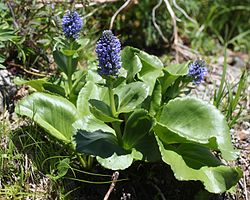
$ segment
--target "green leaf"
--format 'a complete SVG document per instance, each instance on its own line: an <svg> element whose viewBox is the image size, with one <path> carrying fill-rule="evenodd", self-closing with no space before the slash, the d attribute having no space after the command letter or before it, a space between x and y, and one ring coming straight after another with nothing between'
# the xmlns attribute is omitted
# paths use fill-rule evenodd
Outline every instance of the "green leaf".
<svg viewBox="0 0 250 200"><path fill-rule="evenodd" d="M81 90L78 96L77 103L77 109L80 116L81 117L88 115L91 113L89 109L89 100L91 99L95 99L104 101L106 103L108 102L103 100L106 99L108 99L108 92L107 88L99 86L97 86L94 82L90 81L85 84L85 85Z"/></svg>
<svg viewBox="0 0 250 200"><path fill-rule="evenodd" d="M51 42L51 40L49 39L39 39L41 40L37 40L36 42L41 44L45 46L48 46Z"/></svg>
<svg viewBox="0 0 250 200"><path fill-rule="evenodd" d="M128 82L132 82L135 76L139 71L140 73L141 67L142 69L142 64L138 56L134 54L136 53L134 52L139 52L139 49L138 49L131 47L128 46L123 49L121 55L122 67L127 70L127 78Z"/></svg>
<svg viewBox="0 0 250 200"><path fill-rule="evenodd" d="M204 183L205 189L212 193L222 193L234 187L242 176L241 170L237 167L231 167L220 165L218 160L213 156L209 150L204 147L199 146L194 144L182 144L176 148L169 145L165 145L157 138L158 143L162 157L163 161L169 165L173 171L176 178L183 181L190 180L198 180Z"/></svg>
<svg viewBox="0 0 250 200"><path fill-rule="evenodd" d="M115 135L115 131L110 127L107 125L102 121L96 118L91 114L89 115L87 115L76 121L73 125L74 129L80 129L85 130L89 132L93 132L98 130L102 130L104 132L108 132L113 134L114 135Z"/></svg>
<svg viewBox="0 0 250 200"><path fill-rule="evenodd" d="M58 175L54 176L50 174L49 173L49 177L53 179L54 180L60 179L61 178L67 174L68 170L70 167L70 159L68 158L66 158L64 159L58 162L60 163L56 166L57 174Z"/></svg>
<svg viewBox="0 0 250 200"><path fill-rule="evenodd" d="M162 88L160 83L157 79L151 98L150 96L150 102L149 113L151 116L155 116L159 109L160 109L162 97Z"/></svg>
<svg viewBox="0 0 250 200"><path fill-rule="evenodd" d="M43 84L48 83L45 78L41 79L31 80L25 80L18 77L17 76L14 80L14 83L18 85L24 85L22 84L28 85L33 88L37 91L39 92L43 92L44 91Z"/></svg>
<svg viewBox="0 0 250 200"><path fill-rule="evenodd" d="M77 50L61 49L62 54L69 57L72 56L77 53Z"/></svg>
<svg viewBox="0 0 250 200"><path fill-rule="evenodd" d="M72 125L78 118L77 110L73 104L64 98L58 96L42 93L37 92L30 95L24 99L18 102L17 107L16 105L15 112L18 114L27 116L32 119L42 127L48 131L52 136L66 143L71 142L71 138L73 134L73 129Z"/></svg>
<svg viewBox="0 0 250 200"><path fill-rule="evenodd" d="M51 93L60 95L64 97L65 97L66 94L65 93L64 87L63 89L61 86L46 82L47 83L43 83L42 85L45 91L47 91Z"/></svg>
<svg viewBox="0 0 250 200"><path fill-rule="evenodd" d="M66 74L67 76L69 72L67 68L67 57L62 53L58 50L54 50L56 51L53 51L53 57L56 63L60 70Z"/></svg>
<svg viewBox="0 0 250 200"><path fill-rule="evenodd" d="M60 70L63 72L69 77L74 73L77 66L77 62L78 62L77 58L71 58L71 56L67 56L63 54L60 50L56 50L54 51L53 52L53 56L56 63ZM71 62L71 63L69 66L68 59L72 59Z"/></svg>
<svg viewBox="0 0 250 200"><path fill-rule="evenodd" d="M154 129L156 133L165 143L182 142L188 141L202 144L206 144L208 147L213 148L217 147L222 153L223 158L227 160L231 160L236 159L238 155L238 151L234 150L232 145L228 126L226 121L223 115L214 106L195 98L191 97L186 97L184 98L177 98L173 100L169 101L169 103L163 107L163 109L157 120L160 127L159 126ZM169 133L169 136L165 135Z"/></svg>
<svg viewBox="0 0 250 200"><path fill-rule="evenodd" d="M153 124L153 119L149 116L147 111L142 109L141 109L134 111L129 117L126 123L124 132L123 139L124 148L130 150L134 149L143 156L141 158L137 158L133 157L136 159L154 162L155 161L159 161L161 158L158 146L154 135L150 133L150 130Z"/></svg>
<svg viewBox="0 0 250 200"><path fill-rule="evenodd" d="M127 113L132 111L144 101L148 95L149 91L149 89L147 85L141 82L135 82L125 85L123 85L120 87L115 88L114 92L118 97L119 100L118 111L116 112L121 113Z"/></svg>
<svg viewBox="0 0 250 200"><path fill-rule="evenodd" d="M183 76L188 74L188 66L190 63L190 61L188 61L188 62L180 64L172 64L164 68L167 72L173 76Z"/></svg>
<svg viewBox="0 0 250 200"><path fill-rule="evenodd" d="M85 47L89 44L90 40L91 39L85 38L79 38L81 39L77 39L76 41L79 46L80 44L80 49L84 48Z"/></svg>
<svg viewBox="0 0 250 200"><path fill-rule="evenodd" d="M74 135L74 137L76 145L76 150L82 153L101 157L102 158L107 158L113 155L114 152L119 155L125 154L125 152L118 144L117 138L111 133L102 131L101 129L91 132L89 132L85 130L77 130L76 135Z"/></svg>
<svg viewBox="0 0 250 200"><path fill-rule="evenodd" d="M0 62L0 69L6 69L6 67L2 64Z"/></svg>
<svg viewBox="0 0 250 200"><path fill-rule="evenodd" d="M129 117L125 125L124 135L123 136L124 148L127 149L132 149L145 135L149 134L149 132L153 124L153 119L149 116L147 111L142 109L138 109L140 110L135 110Z"/></svg>
<svg viewBox="0 0 250 200"><path fill-rule="evenodd" d="M46 92L44 91L50 92L56 94L58 94L62 96L65 96L65 91L61 86L57 85L54 84L47 81L46 78L41 79L29 80L22 79L18 77L17 76L14 80L14 83L18 85L24 85L22 84L28 85L34 89L38 92Z"/></svg>
<svg viewBox="0 0 250 200"><path fill-rule="evenodd" d="M133 155L131 154L122 155L118 156L115 152L111 157L104 159L100 157L97 157L97 161L104 167L108 169L115 170L123 170L129 167L133 162Z"/></svg>
<svg viewBox="0 0 250 200"><path fill-rule="evenodd" d="M105 103L101 101L94 99L90 99L89 102L91 105L90 110L93 115L98 119L103 121L104 122L111 122L120 121L120 122L123 120L118 119L113 117L112 114L110 106L109 106Z"/></svg>
<svg viewBox="0 0 250 200"><path fill-rule="evenodd" d="M142 138L135 144L134 149L135 149L142 154L143 157L139 159L134 157L134 159L147 161L150 162L156 162L161 160L161 157L158 145L154 134L147 134Z"/></svg>
<svg viewBox="0 0 250 200"><path fill-rule="evenodd" d="M0 63L4 63L6 59L4 55L0 54ZM0 48L1 48L1 47L0 46Z"/></svg>
<svg viewBox="0 0 250 200"><path fill-rule="evenodd" d="M142 64L142 68L139 73L138 75L139 79L146 83L149 87L149 94L152 94L152 92L154 88L156 80L158 77L163 76L163 71L162 73L163 65L163 64L159 58L155 56L147 54L146 52L141 51L138 53L135 54L140 58Z"/></svg>
<svg viewBox="0 0 250 200"><path fill-rule="evenodd" d="M161 77L159 79L161 83L162 89L162 93L164 94L166 92L167 88L173 84L175 80L181 76L184 76L188 74L188 66L190 62L186 62L188 63L177 64L173 64L169 66L164 68L163 71L164 75Z"/></svg>

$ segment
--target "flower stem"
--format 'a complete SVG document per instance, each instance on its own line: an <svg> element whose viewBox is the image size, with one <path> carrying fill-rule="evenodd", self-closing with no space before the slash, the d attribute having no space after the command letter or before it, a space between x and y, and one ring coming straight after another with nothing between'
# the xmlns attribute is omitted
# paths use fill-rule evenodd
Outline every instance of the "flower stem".
<svg viewBox="0 0 250 200"><path fill-rule="evenodd" d="M110 105L113 118L114 116L115 118L117 114L116 112L116 108L114 99L113 86L112 81L108 80L110 81L107 81L109 95ZM120 127L120 122L112 122L112 126L114 129L115 130L118 141L118 144L122 146L123 142L122 141L122 135Z"/></svg>
<svg viewBox="0 0 250 200"><path fill-rule="evenodd" d="M116 113L116 108L114 98L113 90L111 86L108 86L109 96L111 111L113 116L115 117Z"/></svg>
<svg viewBox="0 0 250 200"><path fill-rule="evenodd" d="M68 57L67 62L68 72L67 76L68 80L67 79L68 83L68 90L69 88L68 95L70 96L72 88L72 57L73 57L71 54L70 56L66 56ZM73 43L71 40L69 43L69 50L72 50L73 48Z"/></svg>
<svg viewBox="0 0 250 200"><path fill-rule="evenodd" d="M82 154L77 153L77 155L76 153L77 157L83 168L87 168L87 163L86 162L81 155Z"/></svg>

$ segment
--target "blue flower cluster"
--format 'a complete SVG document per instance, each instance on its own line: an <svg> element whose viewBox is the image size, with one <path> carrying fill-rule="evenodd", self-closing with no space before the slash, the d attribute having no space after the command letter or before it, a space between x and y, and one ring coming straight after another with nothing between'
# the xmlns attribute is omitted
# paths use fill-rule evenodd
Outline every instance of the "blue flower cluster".
<svg viewBox="0 0 250 200"><path fill-rule="evenodd" d="M102 36L97 42L96 48L96 52L98 57L99 63L98 71L99 75L104 76L109 76L107 75L115 76L117 75L118 71L121 67L121 59L120 54L121 48L121 44L119 40L116 36L114 36L111 30L104 30Z"/></svg>
<svg viewBox="0 0 250 200"><path fill-rule="evenodd" d="M79 14L75 11L69 11L63 16L62 21L62 26L64 34L66 38L70 38L72 37L76 39L77 38L80 31L83 25L83 22Z"/></svg>
<svg viewBox="0 0 250 200"><path fill-rule="evenodd" d="M204 77L205 77L207 73L207 69L205 63L205 61L201 60L196 60L190 64L189 65L189 71L188 73L191 78L192 76L193 82L193 83L197 85L201 83L204 79Z"/></svg>

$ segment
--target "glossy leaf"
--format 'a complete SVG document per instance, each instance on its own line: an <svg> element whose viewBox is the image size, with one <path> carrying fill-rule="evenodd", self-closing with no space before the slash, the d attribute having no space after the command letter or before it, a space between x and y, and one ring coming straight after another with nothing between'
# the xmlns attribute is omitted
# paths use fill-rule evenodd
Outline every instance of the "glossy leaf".
<svg viewBox="0 0 250 200"><path fill-rule="evenodd" d="M105 158L97 157L97 161L104 167L108 169L115 170L123 170L129 167L133 162L133 155L131 154L122 155L118 156L115 152L113 155L108 158Z"/></svg>
<svg viewBox="0 0 250 200"><path fill-rule="evenodd" d="M141 67L142 69L142 64L138 56L135 55L135 52L139 52L139 50L135 48L131 47L125 47L122 51L121 55L122 67L127 70L128 73L127 78L128 82L132 82L135 76L139 71L140 73Z"/></svg>
<svg viewBox="0 0 250 200"><path fill-rule="evenodd" d="M33 88L37 91L39 92L43 92L44 91L43 84L45 83L49 83L45 80L47 79L40 79L32 80L28 80L22 79L18 77L17 76L14 80L14 83L18 85L28 85Z"/></svg>
<svg viewBox="0 0 250 200"><path fill-rule="evenodd" d="M173 84L175 80L181 76L184 76L188 74L188 66L190 62L186 62L188 63L178 64L172 64L164 68L163 71L164 75L161 77L159 79L161 83L162 89L163 94L164 94L169 86Z"/></svg>
<svg viewBox="0 0 250 200"><path fill-rule="evenodd" d="M96 118L91 114L89 114L76 121L73 125L73 126L75 130L80 129L85 130L89 132L93 132L98 130L102 130L104 132L108 132L113 134L114 135L115 135L115 131L110 127L107 125L102 121Z"/></svg>
<svg viewBox="0 0 250 200"><path fill-rule="evenodd" d="M71 60L70 65L68 61L70 58L70 56L68 56L64 55L61 51L57 50L56 50L54 51L53 52L53 57L57 65L62 72L63 72L69 77L74 73L77 66L77 62L78 62L77 58L71 58Z"/></svg>
<svg viewBox="0 0 250 200"><path fill-rule="evenodd" d="M60 95L64 97L65 97L66 94L65 93L64 87L63 89L61 86L50 83L44 83L43 86L44 90L51 93Z"/></svg>
<svg viewBox="0 0 250 200"><path fill-rule="evenodd" d="M89 155L98 156L102 158L107 158L113 155L114 152L119 155L125 154L125 152L118 144L118 143L117 139L114 134L107 132L102 131L101 129L91 132L89 132L85 130L81 130L79 129L74 136L75 141L76 145L76 150L79 152L84 153Z"/></svg>
<svg viewBox="0 0 250 200"><path fill-rule="evenodd" d="M175 176L179 180L198 180L202 182L207 190L212 193L221 193L226 191L230 189L236 185L242 175L241 170L237 167L231 167L220 165L220 162L213 156L209 150L204 147L198 145L192 144L183 144L178 147L174 147L170 145L165 145L158 139L157 139L163 161L169 165L173 171Z"/></svg>
<svg viewBox="0 0 250 200"><path fill-rule="evenodd" d="M172 143L174 139L177 142L182 142L185 140L202 144L205 144L211 148L217 147L222 153L223 158L227 160L232 160L237 158L238 152L234 149L232 145L228 126L223 115L213 106L201 100L191 97L185 97L183 98L178 98L171 100L168 104L164 106L162 111L160 115L157 120L159 125L164 128L167 129L166 132L170 131L171 135L168 140L168 136L164 137L161 130L156 128L155 131L158 136L166 143Z"/></svg>
<svg viewBox="0 0 250 200"><path fill-rule="evenodd" d="M161 160L161 157L158 145L154 134L147 134L139 140L137 142L134 146L134 150L135 149L142 154L142 157L140 158L135 158L134 156L134 159L147 161L150 162L156 162Z"/></svg>
<svg viewBox="0 0 250 200"><path fill-rule="evenodd" d="M67 57L62 53L58 50L54 50L56 51L53 51L53 57L59 69L67 75L69 72L67 68Z"/></svg>
<svg viewBox="0 0 250 200"><path fill-rule="evenodd" d="M78 119L78 115L75 106L70 102L64 98L58 96L42 93L37 92L30 95L24 99L19 101L15 109L16 113L27 116L32 119L42 127L48 131L51 135L60 140L66 143L71 142L71 138L73 134L73 129L72 124Z"/></svg>
<svg viewBox="0 0 250 200"><path fill-rule="evenodd" d="M65 96L65 91L61 86L53 84L54 83L48 82L45 78L41 79L29 80L22 79L18 77L13 81L18 85L24 85L24 84L29 86L36 90L38 92L50 92L56 94L58 94L62 96Z"/></svg>
<svg viewBox="0 0 250 200"><path fill-rule="evenodd" d="M150 102L149 113L151 116L155 116L155 115L158 111L160 109L162 98L162 88L160 83L157 79L154 89L150 98Z"/></svg>
<svg viewBox="0 0 250 200"><path fill-rule="evenodd" d="M93 115L98 119L104 122L108 122L123 121L119 119L112 116L112 112L110 106L103 102L95 99L90 99L89 102L91 105L90 110Z"/></svg>
<svg viewBox="0 0 250 200"><path fill-rule="evenodd" d="M97 86L94 82L90 81L89 80L81 90L78 96L77 103L77 108L78 112L81 117L88 115L91 113L89 109L89 101L90 99L94 99L101 100L108 99L108 97L107 88L101 87L102 86ZM106 96L107 98L105 98Z"/></svg>
<svg viewBox="0 0 250 200"><path fill-rule="evenodd" d="M153 119L149 116L147 111L142 109L141 109L133 112L128 119L125 125L125 128L123 138L124 145L125 149L132 149L145 135L149 134L149 132L153 124Z"/></svg>
<svg viewBox="0 0 250 200"><path fill-rule="evenodd" d="M147 85L141 82L135 82L123 86L121 87L115 88L114 93L118 96L119 102L117 113L127 113L132 111L144 101L148 95L149 91L149 89Z"/></svg>
<svg viewBox="0 0 250 200"><path fill-rule="evenodd" d="M150 55L145 52L141 51L138 53L135 54L140 58L142 64L142 68L139 73L138 75L139 79L146 83L149 87L149 94L152 94L156 80L158 77L163 76L163 71L162 73L163 65L163 64L158 57L151 55Z"/></svg>

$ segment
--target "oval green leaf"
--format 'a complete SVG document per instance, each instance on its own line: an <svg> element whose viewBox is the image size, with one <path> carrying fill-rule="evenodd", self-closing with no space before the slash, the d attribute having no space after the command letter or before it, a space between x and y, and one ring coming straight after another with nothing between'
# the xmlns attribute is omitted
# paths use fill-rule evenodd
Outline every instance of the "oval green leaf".
<svg viewBox="0 0 250 200"><path fill-rule="evenodd" d="M117 113L127 113L132 111L144 101L148 95L149 91L149 87L144 83L140 82L135 82L125 85L123 85L120 87L115 88L114 93L118 96L119 102Z"/></svg>
<svg viewBox="0 0 250 200"><path fill-rule="evenodd" d="M149 116L147 111L142 109L140 109L133 112L128 119L125 125L124 135L123 136L124 148L127 149L132 149L145 135L149 134L149 132L153 124L153 119Z"/></svg>
<svg viewBox="0 0 250 200"><path fill-rule="evenodd" d="M105 158L97 157L97 161L104 167L108 169L115 170L123 170L129 167L133 162L133 155L131 154L121 155L117 155L115 152L111 157L107 158Z"/></svg>
<svg viewBox="0 0 250 200"><path fill-rule="evenodd" d="M204 183L205 189L212 193L221 193L229 190L234 187L242 176L241 170L237 167L231 167L220 165L220 162L213 156L209 150L204 147L199 146L194 144L183 144L176 148L170 145L165 145L157 138L158 143L162 157L162 160L170 166L174 173L175 177L179 180L185 181L190 180L198 180Z"/></svg>
<svg viewBox="0 0 250 200"><path fill-rule="evenodd" d="M73 129L72 125L78 118L77 110L73 104L64 98L58 96L42 93L37 92L30 95L24 99L18 102L17 107L16 105L15 112L18 114L27 116L33 120L46 130L53 136L58 139L66 143L71 142L71 138L73 134Z"/></svg>
<svg viewBox="0 0 250 200"><path fill-rule="evenodd" d="M162 111L160 115L157 120L159 125L162 127L164 127L170 131L172 139L176 139L176 142L183 142L183 138L190 141L208 145L211 148L217 147L222 153L223 158L227 160L232 160L236 159L238 155L238 151L234 150L232 145L228 126L226 121L223 115L214 106L207 103L201 100L191 97L186 97L184 98L178 98L171 100L168 104L164 106ZM161 128L155 130L156 134L162 139L167 140L164 142L169 143L167 137L164 137L162 133ZM177 137L174 136L176 133Z"/></svg>

